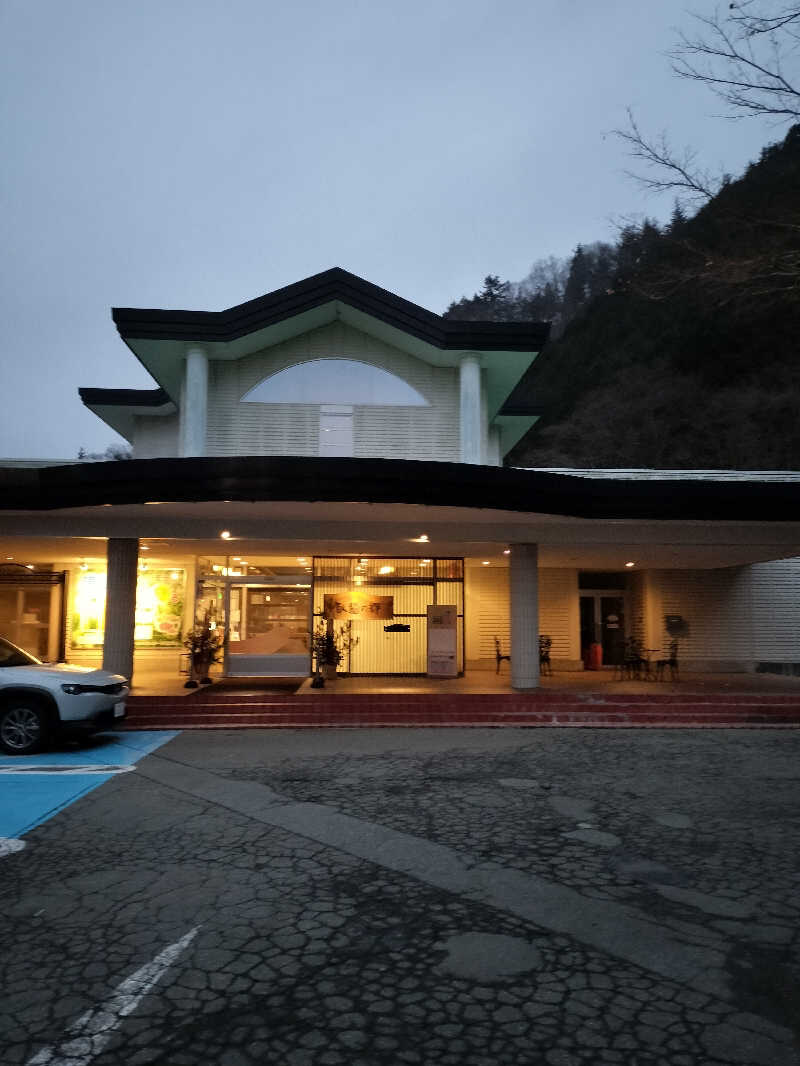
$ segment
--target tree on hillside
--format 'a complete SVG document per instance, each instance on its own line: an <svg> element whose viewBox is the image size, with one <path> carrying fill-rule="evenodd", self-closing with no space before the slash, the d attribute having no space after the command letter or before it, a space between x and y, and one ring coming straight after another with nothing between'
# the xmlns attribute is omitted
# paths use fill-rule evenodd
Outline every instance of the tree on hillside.
<svg viewBox="0 0 800 1066"><path fill-rule="evenodd" d="M79 450L77 458L86 461L119 461L132 459L132 451L129 446L122 444L111 444L102 452L91 452L82 447Z"/></svg>
<svg viewBox="0 0 800 1066"><path fill-rule="evenodd" d="M463 320L478 320L501 321L513 317L512 310L513 299L510 282L501 280L497 275L490 274L485 277L482 289L470 298L464 296L461 300L452 302L445 313L445 317Z"/></svg>

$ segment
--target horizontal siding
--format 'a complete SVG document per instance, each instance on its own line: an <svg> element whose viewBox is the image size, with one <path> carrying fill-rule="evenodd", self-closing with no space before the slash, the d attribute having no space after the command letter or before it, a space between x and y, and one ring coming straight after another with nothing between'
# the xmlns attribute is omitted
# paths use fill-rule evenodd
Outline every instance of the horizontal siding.
<svg viewBox="0 0 800 1066"><path fill-rule="evenodd" d="M178 437L179 416L175 414L166 416L135 416L132 452L135 459L144 459L164 457L174 457L179 454Z"/></svg>
<svg viewBox="0 0 800 1066"><path fill-rule="evenodd" d="M509 572L507 568L477 566L466 568L466 617L467 661L495 659L495 636L499 637L502 654L510 653L510 601ZM551 657L555 660L579 660L577 571L573 569L547 568L539 570L539 631L552 639Z"/></svg>
<svg viewBox="0 0 800 1066"><path fill-rule="evenodd" d="M689 636L679 640L679 654L682 662L704 664L709 668L715 664L749 664L752 660L752 629L750 579L747 566L709 570L673 570L652 572L653 592L657 599L653 635L658 649L666 650L672 638L666 630L664 621L665 615L680 615L689 623Z"/></svg>
<svg viewBox="0 0 800 1066"><path fill-rule="evenodd" d="M210 368L207 446L209 455L281 454L319 455L319 405L240 403L241 397L270 375L299 363L321 358L354 359L383 369L405 380L425 398L430 407L354 406L354 456L359 457L409 458L458 461L459 446L457 369L434 367L343 323L334 323L236 361L213 361Z"/></svg>
<svg viewBox="0 0 800 1066"><path fill-rule="evenodd" d="M753 657L756 662L769 662L800 663L800 559L796 558L753 565L747 568L751 589L753 617Z"/></svg>
<svg viewBox="0 0 800 1066"><path fill-rule="evenodd" d="M510 654L509 569L477 566L468 566L465 571L466 635L466 661L495 660L495 637L499 638L502 654Z"/></svg>
<svg viewBox="0 0 800 1066"><path fill-rule="evenodd" d="M552 638L551 659L561 659L576 660L580 658L577 571L573 569L547 568L539 570L539 629L541 634Z"/></svg>

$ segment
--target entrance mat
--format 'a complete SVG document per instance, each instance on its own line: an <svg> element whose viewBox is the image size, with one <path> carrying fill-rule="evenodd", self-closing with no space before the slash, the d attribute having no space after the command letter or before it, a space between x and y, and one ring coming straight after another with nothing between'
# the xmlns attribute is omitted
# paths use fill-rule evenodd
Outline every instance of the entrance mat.
<svg viewBox="0 0 800 1066"><path fill-rule="evenodd" d="M230 678L207 685L201 685L196 689L188 692L182 699L188 699L194 702L214 702L219 694L246 696L281 695L290 696L298 692L306 679L302 678L271 679L248 678Z"/></svg>

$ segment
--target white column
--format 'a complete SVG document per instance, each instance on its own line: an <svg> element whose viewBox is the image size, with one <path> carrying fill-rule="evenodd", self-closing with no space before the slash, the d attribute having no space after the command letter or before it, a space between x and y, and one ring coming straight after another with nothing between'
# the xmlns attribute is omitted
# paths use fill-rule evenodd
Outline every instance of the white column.
<svg viewBox="0 0 800 1066"><path fill-rule="evenodd" d="M103 652L103 668L113 673L120 674L128 679L132 678L133 666L135 611L139 542L137 538L110 538L107 543L107 575L105 625Z"/></svg>
<svg viewBox="0 0 800 1066"><path fill-rule="evenodd" d="M511 655L511 684L514 689L522 690L538 688L539 683L539 650L538 646L539 630L538 593L538 544L512 544L510 559Z"/></svg>
<svg viewBox="0 0 800 1066"><path fill-rule="evenodd" d="M482 436L481 429L481 372L479 356L473 353L466 353L460 360L460 461L464 463L480 464L482 460L481 451Z"/></svg>
<svg viewBox="0 0 800 1066"><path fill-rule="evenodd" d="M481 463L485 465L489 462L488 455L488 402L487 373L485 369L481 369L480 373L481 383L480 429L481 439Z"/></svg>
<svg viewBox="0 0 800 1066"><path fill-rule="evenodd" d="M208 359L204 349L195 346L188 349L185 362L184 378L181 391L180 422L180 456L202 456L206 454L206 442L208 387Z"/></svg>
<svg viewBox="0 0 800 1066"><path fill-rule="evenodd" d="M491 427L488 432L487 459L487 464L494 466L502 466L502 461L500 437L500 429L497 427Z"/></svg>

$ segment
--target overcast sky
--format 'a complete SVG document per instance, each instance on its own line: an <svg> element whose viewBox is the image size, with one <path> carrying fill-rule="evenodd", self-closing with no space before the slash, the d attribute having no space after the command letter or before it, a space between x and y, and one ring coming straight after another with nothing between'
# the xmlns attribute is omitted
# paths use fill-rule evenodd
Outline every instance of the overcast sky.
<svg viewBox="0 0 800 1066"><path fill-rule="evenodd" d="M668 0L317 0L0 0L0 63L2 122L3 250L0 457L75 457L80 446L99 451L118 437L79 403L77 386L152 387L154 383L119 338L109 315L112 305L219 310L337 265L441 314L451 300L474 292L489 271L518 281L538 257L569 254L577 243L614 237L614 221L625 215L669 216L671 203L643 196L626 178L624 148L608 131L622 124L629 105L649 132L669 128L676 142L700 146L707 164L737 174L778 132L754 121L733 123L715 117L721 105L701 88L676 81L664 56L675 26L688 26L687 3ZM690 9L709 12L714 5L698 0Z"/></svg>

